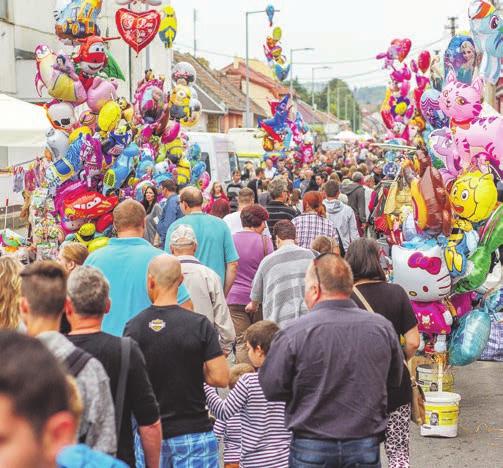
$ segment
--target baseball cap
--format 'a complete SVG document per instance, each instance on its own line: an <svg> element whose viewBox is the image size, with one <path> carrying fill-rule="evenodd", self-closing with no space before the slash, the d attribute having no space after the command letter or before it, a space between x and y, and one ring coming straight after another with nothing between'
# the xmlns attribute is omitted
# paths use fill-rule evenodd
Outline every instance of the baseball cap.
<svg viewBox="0 0 503 468"><path fill-rule="evenodd" d="M171 235L170 240L170 245L180 246L185 245L190 245L194 243L197 243L197 239L193 229L190 225L183 224L175 228Z"/></svg>

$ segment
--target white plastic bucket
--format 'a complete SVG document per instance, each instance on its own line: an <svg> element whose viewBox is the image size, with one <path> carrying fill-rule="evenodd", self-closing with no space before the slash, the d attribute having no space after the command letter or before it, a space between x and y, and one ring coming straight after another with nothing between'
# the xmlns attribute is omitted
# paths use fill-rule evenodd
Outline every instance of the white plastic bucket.
<svg viewBox="0 0 503 468"><path fill-rule="evenodd" d="M450 392L425 392L425 408L426 412L425 421L420 430L422 436L456 437L458 429L459 409L459 404L461 397L459 394Z"/></svg>
<svg viewBox="0 0 503 468"><path fill-rule="evenodd" d="M416 370L416 380L418 384L423 390L425 392L434 392L438 391L438 367L433 364L424 364L418 366ZM442 379L444 392L452 392L454 389L454 376L450 370L446 370L443 375Z"/></svg>

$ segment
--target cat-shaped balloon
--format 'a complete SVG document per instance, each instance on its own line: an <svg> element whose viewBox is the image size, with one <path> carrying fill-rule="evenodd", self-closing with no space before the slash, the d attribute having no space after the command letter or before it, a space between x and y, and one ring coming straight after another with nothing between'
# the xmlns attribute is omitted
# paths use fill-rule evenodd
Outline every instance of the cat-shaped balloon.
<svg viewBox="0 0 503 468"><path fill-rule="evenodd" d="M501 179L503 175L503 116L479 117L482 110L482 100L484 85L482 77L475 78L470 86L457 81L455 74L451 71L448 75L446 84L439 99L439 104L441 111L450 118L450 125L455 144L462 168L466 169L475 164L484 172L488 172L491 167Z"/></svg>

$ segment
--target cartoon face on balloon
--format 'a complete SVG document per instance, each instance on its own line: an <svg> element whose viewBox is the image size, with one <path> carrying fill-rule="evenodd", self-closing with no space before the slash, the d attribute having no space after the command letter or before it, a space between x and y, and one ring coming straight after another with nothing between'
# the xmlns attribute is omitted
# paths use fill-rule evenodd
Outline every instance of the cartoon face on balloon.
<svg viewBox="0 0 503 468"><path fill-rule="evenodd" d="M477 64L477 54L474 42L470 36L463 35L459 35L452 38L445 52L444 61L445 74L452 70L456 75L458 81L468 84L472 83L473 74Z"/></svg>
<svg viewBox="0 0 503 468"><path fill-rule="evenodd" d="M442 111L439 104L440 92L433 88L424 91L421 97L420 104L421 113L427 122L434 128L439 129L448 125L449 121L448 117Z"/></svg>
<svg viewBox="0 0 503 468"><path fill-rule="evenodd" d="M172 79L175 84L179 84L190 85L196 81L197 74L195 69L190 63L186 62L179 62L173 67L172 74Z"/></svg>
<svg viewBox="0 0 503 468"><path fill-rule="evenodd" d="M442 92L439 98L439 106L446 116L453 118L457 121L473 120L472 119L479 116L482 110L481 97L483 90L483 80L478 76L471 85L466 85L457 81L453 72L449 72L447 79L447 83Z"/></svg>
<svg viewBox="0 0 503 468"><path fill-rule="evenodd" d="M497 201L497 192L492 174L484 174L479 170L471 172L459 177L454 183L451 190L450 197L453 207L458 216L471 222L479 222L489 217L495 206Z"/></svg>
<svg viewBox="0 0 503 468"><path fill-rule="evenodd" d="M411 300L421 302L439 301L450 294L451 282L451 278L444 257L441 246L435 245L432 247L425 246L425 250L419 250L407 249L401 246L393 245L392 250L394 281L404 288Z"/></svg>

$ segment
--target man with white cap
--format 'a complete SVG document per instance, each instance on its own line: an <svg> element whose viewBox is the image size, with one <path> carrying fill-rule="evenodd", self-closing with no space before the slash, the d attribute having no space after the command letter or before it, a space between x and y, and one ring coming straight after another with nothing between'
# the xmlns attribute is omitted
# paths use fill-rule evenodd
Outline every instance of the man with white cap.
<svg viewBox="0 0 503 468"><path fill-rule="evenodd" d="M170 250L179 259L184 277L184 283L190 295L195 312L206 316L213 325L218 333L221 345L225 355L229 354L236 337L233 322L226 301L220 278L213 270L203 265L195 256L197 248L197 239L193 228L186 224L180 224L172 233L170 239Z"/></svg>

